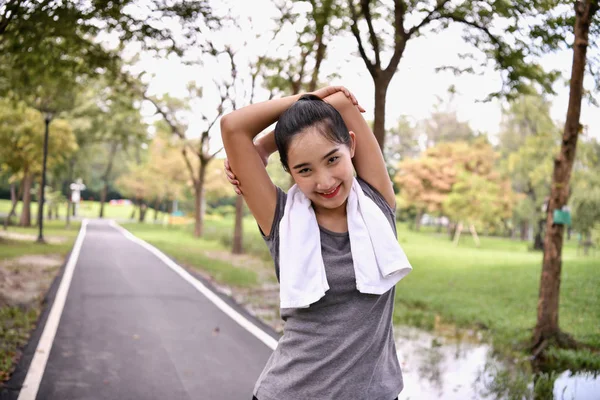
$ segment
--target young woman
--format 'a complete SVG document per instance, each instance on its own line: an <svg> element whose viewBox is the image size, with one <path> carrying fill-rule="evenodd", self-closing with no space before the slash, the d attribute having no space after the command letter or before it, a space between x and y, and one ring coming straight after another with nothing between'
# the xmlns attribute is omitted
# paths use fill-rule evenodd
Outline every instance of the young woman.
<svg viewBox="0 0 600 400"><path fill-rule="evenodd" d="M327 87L303 96L297 95L246 106L223 117L221 123L222 137L228 159L225 164L229 180L243 196L258 224L273 257L282 293L281 317L285 321L284 333L255 386L253 395L255 400L390 400L395 399L403 388L403 379L397 356L392 329L392 320L396 280L379 294L357 289L360 280L355 259L364 256L356 238L359 228L351 228L364 217L371 240L362 240L369 244L379 241L372 217L361 216L350 210L349 202L359 200L363 210L372 204L396 245L395 216L395 197L379 146L371 130L361 114L362 109L352 95L343 87ZM311 300L284 307L284 290L305 290L311 277L297 274L292 282L281 279L294 260L318 260L324 267L324 276L316 279L316 286L321 286L321 293ZM295 185L287 194L273 184L265 169L267 157L278 150L283 167L293 177ZM254 137L277 120L276 130L253 142ZM315 240L319 242L316 259L303 253ZM373 244L377 263L385 258L384 250ZM310 230L308 219L315 219L314 232ZM302 207L302 201L310 207L309 215ZM299 217L292 224L287 213ZM319 271L308 265L298 267ZM408 273L409 264L400 275Z"/></svg>

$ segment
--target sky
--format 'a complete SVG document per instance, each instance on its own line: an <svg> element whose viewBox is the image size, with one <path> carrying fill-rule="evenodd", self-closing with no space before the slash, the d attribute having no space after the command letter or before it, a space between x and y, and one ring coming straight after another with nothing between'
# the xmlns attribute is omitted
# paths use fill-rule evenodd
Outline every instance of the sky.
<svg viewBox="0 0 600 400"><path fill-rule="evenodd" d="M441 33L423 36L409 41L398 70L391 82L387 93L386 116L386 127L393 127L401 115L405 115L414 122L428 117L442 98L444 107L456 111L459 119L468 122L474 130L487 133L493 143L501 126L501 105L499 101L481 102L489 93L498 90L501 85L499 73L490 69L482 76L464 74L458 77L449 72L436 72L435 68L442 65L455 64L459 61L458 55L474 49L461 38L462 27L452 26ZM177 97L185 97L185 88L188 82L195 81L204 88L203 98L193 104L193 112L189 116L189 137L197 137L205 126L200 116L202 112L210 118L215 115L215 108L218 103L218 94L212 79L223 78L228 66L224 59L214 60L204 57L204 66L184 65L174 57L158 60L142 53L137 68L151 74L150 92L159 95L164 92ZM274 26L273 18L278 13L270 0L230 0L232 14L240 18L243 30L227 29L217 35L211 33L216 43L230 43L237 51L237 61L241 71L248 60L266 52L288 52L296 39L292 28L282 32L279 50L274 50L274 44L266 40L248 40L256 35L267 36ZM358 55L356 41L349 33L335 38L328 48L327 57L322 66L321 80L335 72L340 76L329 84L346 86L357 98L360 103L367 111L364 115L367 120L373 120L374 98L374 87L373 82L362 60ZM551 117L562 126L566 115L568 96L568 82L564 79L555 85L557 95L550 98L552 103ZM581 123L588 126L590 135L600 139L600 109L590 104L584 99L582 106ZM541 61L546 69L559 69L565 78L569 76L572 59L571 50L545 56ZM215 124L211 137L211 149L217 149L221 146L219 125ZM141 110L149 118L153 113L153 108L146 103ZM267 92L258 90L255 101L266 100ZM449 103L448 89L453 84L457 91ZM248 98L239 97L238 104L243 106ZM591 87L589 75L583 83ZM224 11L217 6L216 12ZM387 63L389 56L382 60Z"/></svg>

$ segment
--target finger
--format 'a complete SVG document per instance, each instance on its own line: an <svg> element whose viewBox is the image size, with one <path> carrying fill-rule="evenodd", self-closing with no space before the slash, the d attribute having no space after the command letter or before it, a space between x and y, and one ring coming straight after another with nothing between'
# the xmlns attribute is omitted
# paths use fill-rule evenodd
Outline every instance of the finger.
<svg viewBox="0 0 600 400"><path fill-rule="evenodd" d="M359 104L358 107L359 111L363 113L367 111L361 106Z"/></svg>
<svg viewBox="0 0 600 400"><path fill-rule="evenodd" d="M227 158L224 160L224 165L226 169L229 169L229 162Z"/></svg>
<svg viewBox="0 0 600 400"><path fill-rule="evenodd" d="M237 195L241 195L242 194L239 188L238 190L236 187L235 191Z"/></svg>

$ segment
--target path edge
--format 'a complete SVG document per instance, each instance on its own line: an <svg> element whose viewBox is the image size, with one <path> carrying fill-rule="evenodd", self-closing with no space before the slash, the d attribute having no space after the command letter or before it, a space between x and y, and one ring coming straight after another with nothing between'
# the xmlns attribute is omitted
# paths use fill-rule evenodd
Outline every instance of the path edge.
<svg viewBox="0 0 600 400"><path fill-rule="evenodd" d="M41 301L42 303L42 309L39 317L26 345L23 347L21 356L9 380L5 381L2 387L0 387L0 400L17 400L19 396L25 380L28 373L40 340L46 326L49 315L55 303L57 293L64 276L67 267L73 255L73 252L84 227L84 221L82 220L77 236L74 241L72 246L51 285Z"/></svg>
<svg viewBox="0 0 600 400"><path fill-rule="evenodd" d="M252 314L230 296L218 290L209 282L197 273L180 265L171 257L151 244L136 236L114 221L110 221L110 225L121 232L126 238L138 244L154 255L174 272L190 284L223 312L265 345L272 350L276 348L280 335L271 327Z"/></svg>

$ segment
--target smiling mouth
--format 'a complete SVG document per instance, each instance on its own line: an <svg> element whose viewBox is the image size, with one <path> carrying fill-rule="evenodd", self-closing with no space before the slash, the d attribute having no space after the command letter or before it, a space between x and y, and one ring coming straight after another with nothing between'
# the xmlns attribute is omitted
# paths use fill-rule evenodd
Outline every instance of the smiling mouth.
<svg viewBox="0 0 600 400"><path fill-rule="evenodd" d="M332 190L328 192L322 193L319 192L319 195L326 198L332 198L336 196L340 190L341 184L340 184Z"/></svg>

